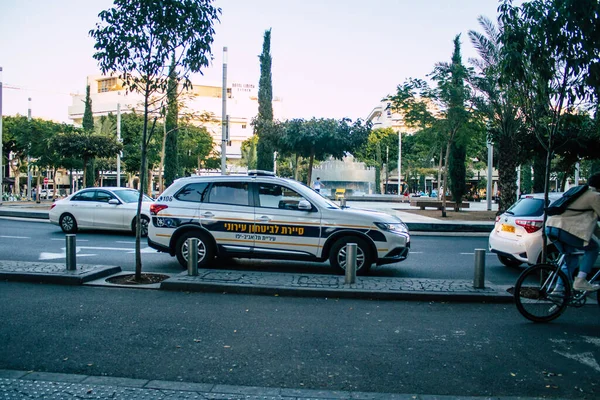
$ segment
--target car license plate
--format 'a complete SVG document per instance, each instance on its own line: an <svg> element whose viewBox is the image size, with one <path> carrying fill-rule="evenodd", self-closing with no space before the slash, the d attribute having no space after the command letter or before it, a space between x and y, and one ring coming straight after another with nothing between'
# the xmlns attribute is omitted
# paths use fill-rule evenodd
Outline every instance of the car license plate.
<svg viewBox="0 0 600 400"><path fill-rule="evenodd" d="M515 227L510 225L502 224L501 229L502 231L511 233L515 233Z"/></svg>

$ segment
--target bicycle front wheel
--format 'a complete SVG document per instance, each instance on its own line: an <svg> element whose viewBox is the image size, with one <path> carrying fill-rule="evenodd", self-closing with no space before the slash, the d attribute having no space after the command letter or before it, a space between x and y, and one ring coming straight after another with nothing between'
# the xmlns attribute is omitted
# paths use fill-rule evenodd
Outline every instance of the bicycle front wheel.
<svg viewBox="0 0 600 400"><path fill-rule="evenodd" d="M548 322L553 320L560 316L565 310L568 305L571 293L569 281L565 273L553 265L545 264L537 264L526 269L518 278L514 290L514 295L516 306L520 313L526 318L534 322ZM559 285L562 287L557 291Z"/></svg>

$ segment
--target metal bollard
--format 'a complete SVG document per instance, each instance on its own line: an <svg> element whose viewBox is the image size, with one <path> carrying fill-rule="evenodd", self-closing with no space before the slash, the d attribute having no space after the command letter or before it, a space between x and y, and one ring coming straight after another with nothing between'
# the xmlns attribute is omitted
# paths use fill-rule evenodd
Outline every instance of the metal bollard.
<svg viewBox="0 0 600 400"><path fill-rule="evenodd" d="M190 238L187 240L188 250L188 257L187 262L188 276L198 276L198 238Z"/></svg>
<svg viewBox="0 0 600 400"><path fill-rule="evenodd" d="M66 268L68 271L72 271L76 270L76 234L66 234Z"/></svg>
<svg viewBox="0 0 600 400"><path fill-rule="evenodd" d="M340 207L345 208L346 206L346 198L342 198L344 197L340 198Z"/></svg>
<svg viewBox="0 0 600 400"><path fill-rule="evenodd" d="M485 276L485 257L486 249L475 249L475 255L474 276L474 280L473 287L477 289L481 289L485 288L485 282L484 284Z"/></svg>
<svg viewBox="0 0 600 400"><path fill-rule="evenodd" d="M351 284L355 283L356 279L356 273L357 251L357 243L348 243L346 246L346 258L345 281L346 284Z"/></svg>

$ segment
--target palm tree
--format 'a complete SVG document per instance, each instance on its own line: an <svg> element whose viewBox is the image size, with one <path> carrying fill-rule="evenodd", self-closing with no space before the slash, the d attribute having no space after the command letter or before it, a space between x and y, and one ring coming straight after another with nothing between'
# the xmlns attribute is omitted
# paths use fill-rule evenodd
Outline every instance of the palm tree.
<svg viewBox="0 0 600 400"><path fill-rule="evenodd" d="M499 205L499 212L506 209L516 200L516 169L526 155L525 150L528 146L519 145L524 143L527 135L524 135L523 125L517 115L517 108L509 82L503 82L500 78L500 63L502 26L496 26L491 20L481 15L477 20L485 33L481 33L471 30L468 35L480 58L476 59L468 60L475 68L476 74L469 80L475 91L474 102L479 112L481 112L488 121L488 139L494 143L497 155L500 198Z"/></svg>

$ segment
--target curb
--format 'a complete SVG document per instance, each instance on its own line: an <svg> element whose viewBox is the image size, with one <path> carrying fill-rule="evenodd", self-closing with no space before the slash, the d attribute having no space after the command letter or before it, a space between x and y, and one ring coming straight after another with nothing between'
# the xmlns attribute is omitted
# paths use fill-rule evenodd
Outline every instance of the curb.
<svg viewBox="0 0 600 400"><path fill-rule="evenodd" d="M498 291L490 292L481 291L470 293L416 291L412 292L402 291L372 291L356 289L291 288L287 288L268 286L250 286L231 284L197 283L180 282L171 278L162 282L160 286L160 290L174 291L197 292L227 293L253 295L304 297L350 298L355 299L392 300L435 301L497 303L513 303L513 296L507 293Z"/></svg>
<svg viewBox="0 0 600 400"><path fill-rule="evenodd" d="M12 270L0 270L0 280L25 282L46 283L69 285L82 285L87 282L110 276L121 272L121 267L113 266L87 265L78 265L76 271L67 271L64 266L60 266L57 264L33 263L29 262L12 262L15 268Z"/></svg>

